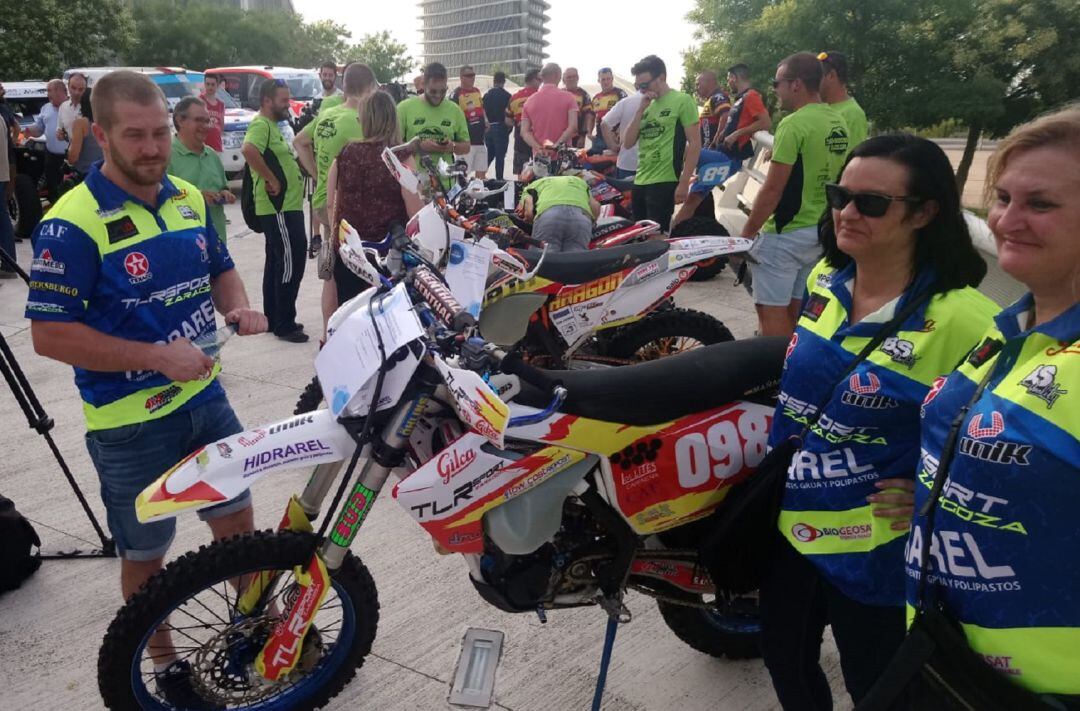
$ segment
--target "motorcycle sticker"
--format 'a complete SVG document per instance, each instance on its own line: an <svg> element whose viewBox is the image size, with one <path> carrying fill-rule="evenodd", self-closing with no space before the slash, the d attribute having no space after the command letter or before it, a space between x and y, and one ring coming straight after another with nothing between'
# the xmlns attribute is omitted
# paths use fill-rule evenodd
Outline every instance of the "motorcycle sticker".
<svg viewBox="0 0 1080 711"><path fill-rule="evenodd" d="M481 377L475 372L454 367L436 355L435 359L436 365L452 397L452 404L460 419L469 427L480 434L497 447L503 447L505 433L509 420L509 407Z"/></svg>

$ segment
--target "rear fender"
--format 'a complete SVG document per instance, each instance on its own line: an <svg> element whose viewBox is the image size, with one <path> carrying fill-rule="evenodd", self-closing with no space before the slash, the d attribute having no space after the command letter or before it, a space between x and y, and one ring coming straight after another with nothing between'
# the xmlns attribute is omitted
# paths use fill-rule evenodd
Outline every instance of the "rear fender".
<svg viewBox="0 0 1080 711"><path fill-rule="evenodd" d="M202 508L229 500L241 494L270 471L304 467L341 460L350 455L355 446L344 428L339 425L328 409L293 417L269 426L250 430L225 438L193 452L147 487L138 495L135 504L137 518L143 523L173 517L185 510Z"/></svg>
<svg viewBox="0 0 1080 711"><path fill-rule="evenodd" d="M752 241L746 238L734 237L704 236L700 237L692 237L674 238L666 240L671 246L667 254L670 269L686 267L696 263L718 257L746 252L752 245Z"/></svg>

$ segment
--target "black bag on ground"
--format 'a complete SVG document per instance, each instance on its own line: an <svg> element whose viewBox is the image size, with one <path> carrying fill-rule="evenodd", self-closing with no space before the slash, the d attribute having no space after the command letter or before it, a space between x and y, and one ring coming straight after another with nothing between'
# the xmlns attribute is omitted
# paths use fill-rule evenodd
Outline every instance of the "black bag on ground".
<svg viewBox="0 0 1080 711"><path fill-rule="evenodd" d="M0 495L0 593L18 588L22 583L41 566L40 549L40 539L30 522L17 511L12 501Z"/></svg>
<svg viewBox="0 0 1080 711"><path fill-rule="evenodd" d="M255 233L262 233L263 231L259 217L256 212L254 189L254 178L250 166L245 165L243 173L240 200L241 209L244 221L248 228ZM275 176L282 187L276 196L267 195L276 212L280 212L283 205L288 184L282 167L276 156L267 146L262 152L262 157L270 170Z"/></svg>
<svg viewBox="0 0 1080 711"><path fill-rule="evenodd" d="M716 589L741 594L758 589L772 559L780 536L777 525L790 464L806 435L814 425L835 389L889 336L897 331L902 323L936 292L936 287L932 286L909 300L907 304L877 331L828 391L829 395L808 420L800 435L782 442L765 456L754 473L734 487L711 517L704 536L699 544L699 559L708 571Z"/></svg>

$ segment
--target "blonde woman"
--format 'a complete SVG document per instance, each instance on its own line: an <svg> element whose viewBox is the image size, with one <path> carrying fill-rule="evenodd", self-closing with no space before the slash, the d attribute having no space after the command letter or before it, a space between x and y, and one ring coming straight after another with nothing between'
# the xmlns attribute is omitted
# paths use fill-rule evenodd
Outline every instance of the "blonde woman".
<svg viewBox="0 0 1080 711"><path fill-rule="evenodd" d="M928 502L937 473L941 480L933 517L917 516L906 549L909 606L936 607L961 627L968 645L1007 681L1040 695L1055 696L1053 708L1072 708L1080 699L1080 549L1076 513L1080 505L1080 307L1080 107L1072 107L1016 128L998 147L988 169L989 226L994 234L1001 268L1028 287L1029 293L1000 313L977 347L954 373L933 389L924 406L921 443L922 453L916 489L916 512ZM921 563L925 558L928 575L920 591ZM948 432L958 420L959 427L951 439Z"/></svg>
<svg viewBox="0 0 1080 711"><path fill-rule="evenodd" d="M344 218L364 241L382 241L392 223L404 223L423 206L418 196L403 189L382 162L381 154L385 148L400 143L397 115L394 101L388 93L379 90L361 105L359 119L364 139L347 145L332 164L327 181L327 207L332 229L331 238L336 240L338 223ZM369 286L350 271L339 259L335 259L334 278L339 306Z"/></svg>

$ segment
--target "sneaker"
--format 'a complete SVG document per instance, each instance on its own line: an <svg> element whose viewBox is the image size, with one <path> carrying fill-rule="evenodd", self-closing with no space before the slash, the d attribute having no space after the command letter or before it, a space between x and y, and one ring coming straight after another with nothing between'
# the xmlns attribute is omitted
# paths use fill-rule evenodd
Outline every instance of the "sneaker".
<svg viewBox="0 0 1080 711"><path fill-rule="evenodd" d="M292 343L306 343L310 337L301 330L297 329L283 334L276 334L279 339Z"/></svg>
<svg viewBox="0 0 1080 711"><path fill-rule="evenodd" d="M185 660L179 660L174 662L162 672L155 672L155 680L159 694L176 709L185 709L195 711L208 711L226 708L222 705L213 703L200 696L194 687L191 674L191 667L189 662Z"/></svg>

